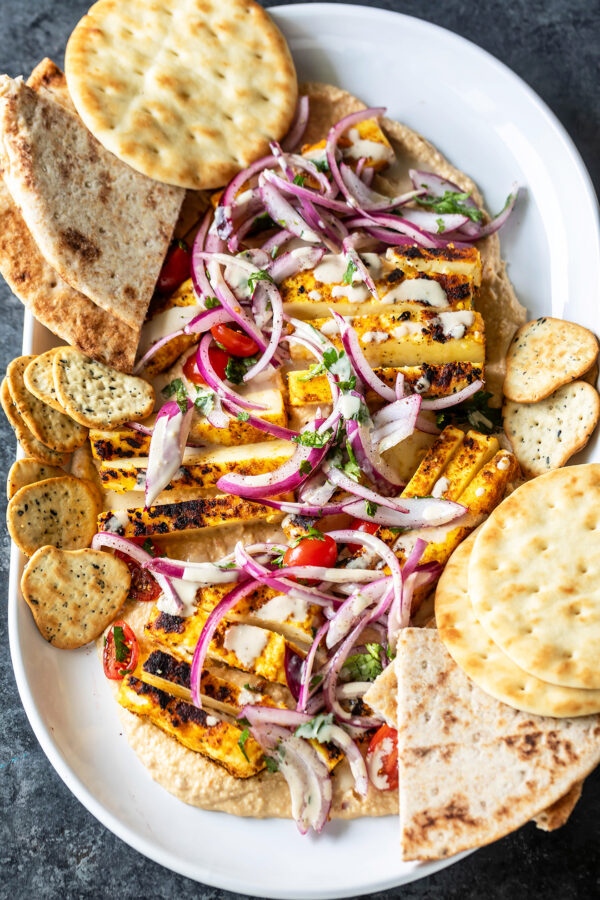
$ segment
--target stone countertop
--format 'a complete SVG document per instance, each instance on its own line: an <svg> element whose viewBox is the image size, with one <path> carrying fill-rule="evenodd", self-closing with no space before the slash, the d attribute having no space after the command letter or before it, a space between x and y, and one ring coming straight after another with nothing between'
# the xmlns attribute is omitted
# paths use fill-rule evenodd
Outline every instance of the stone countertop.
<svg viewBox="0 0 600 900"><path fill-rule="evenodd" d="M36 742L19 699L11 667L4 605L0 621L0 898L144 897L214 900L235 895L194 883L146 860L109 832L88 813L61 782ZM598 190L600 186L600 91L600 5L595 0L483 0L479 3L447 0L442 4L402 0L362 0L366 3L422 17L462 34L506 63L537 91L563 122L582 154ZM583 796L567 825L553 834L543 834L531 824L436 875L410 885L372 896L413 900L456 900L554 898L572 900L600 895L600 773L596 772L585 783ZM13 76L28 72L46 54L61 63L66 38L88 6L87 0L0 0L0 69ZM23 310L2 280L0 284L0 367L2 371L21 346ZM15 440L3 416L0 420L0 467L6 474L15 454ZM8 589L9 538L3 527L0 532L0 576L5 596ZM275 0L266 5L282 5Z"/></svg>

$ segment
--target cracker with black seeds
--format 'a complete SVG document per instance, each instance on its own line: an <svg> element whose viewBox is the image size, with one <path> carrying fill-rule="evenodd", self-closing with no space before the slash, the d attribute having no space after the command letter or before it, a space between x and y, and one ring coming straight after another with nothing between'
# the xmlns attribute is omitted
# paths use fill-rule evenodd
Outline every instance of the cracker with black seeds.
<svg viewBox="0 0 600 900"><path fill-rule="evenodd" d="M152 411L155 400L154 388L142 378L125 374L92 359L70 347L59 348L53 360L53 375L58 398L70 416L82 425L107 430L115 428L130 421L145 419Z"/></svg>
<svg viewBox="0 0 600 900"><path fill-rule="evenodd" d="M66 474L60 467L44 464L33 458L22 458L15 461L9 472L7 480L7 495L9 500L24 486L51 478L60 477Z"/></svg>
<svg viewBox="0 0 600 900"><path fill-rule="evenodd" d="M563 385L580 378L594 365L598 356L598 341L594 334L580 325L551 317L543 317L525 324L517 332L509 348L506 361L506 373L503 388L506 398L515 402L532 403L544 399Z"/></svg>
<svg viewBox="0 0 600 900"><path fill-rule="evenodd" d="M2 382L0 388L0 403L21 447L26 454L42 463L59 467L65 465L69 458L69 454L57 452L47 447L38 440L26 426L11 396L6 377Z"/></svg>
<svg viewBox="0 0 600 900"><path fill-rule="evenodd" d="M82 549L89 546L96 531L97 501L93 490L86 482L71 475L65 475L22 487L10 500L7 509L7 524L10 535L24 555L31 556L42 546L50 545L67 550Z"/></svg>
<svg viewBox="0 0 600 900"><path fill-rule="evenodd" d="M127 598L131 577L127 564L111 554L91 549L67 551L44 545L34 555L23 573L21 584L23 596L30 608L39 631L48 642L61 649L76 649L97 638L116 616Z"/></svg>
<svg viewBox="0 0 600 900"><path fill-rule="evenodd" d="M563 386L550 396L535 403L524 404L507 401L503 409L503 419L504 429L523 472L526 476L534 477L564 465L567 460L586 445L598 422L600 415L600 399L595 389L585 381L576 381Z"/></svg>
<svg viewBox="0 0 600 900"><path fill-rule="evenodd" d="M40 400L59 412L64 413L65 411L58 399L54 384L52 362L55 354L60 348L56 347L33 358L31 362L25 368L23 377L26 389Z"/></svg>
<svg viewBox="0 0 600 900"><path fill-rule="evenodd" d="M25 423L34 436L46 446L58 452L71 452L84 443L88 434L87 429L64 413L57 410L43 402L26 388L24 380L24 372L34 356L21 356L13 360L7 368L7 380L11 396Z"/></svg>

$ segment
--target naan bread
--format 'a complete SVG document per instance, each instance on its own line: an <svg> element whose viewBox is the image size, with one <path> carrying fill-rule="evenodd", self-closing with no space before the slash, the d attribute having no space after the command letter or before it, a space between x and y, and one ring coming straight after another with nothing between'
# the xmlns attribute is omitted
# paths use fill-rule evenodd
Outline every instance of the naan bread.
<svg viewBox="0 0 600 900"><path fill-rule="evenodd" d="M46 260L72 288L81 292L132 329L139 329L145 316L178 215L184 192L180 189L158 184L134 171L103 148L75 115L53 100L48 92L36 93L21 80L0 76L0 152L4 180L35 241Z"/></svg>

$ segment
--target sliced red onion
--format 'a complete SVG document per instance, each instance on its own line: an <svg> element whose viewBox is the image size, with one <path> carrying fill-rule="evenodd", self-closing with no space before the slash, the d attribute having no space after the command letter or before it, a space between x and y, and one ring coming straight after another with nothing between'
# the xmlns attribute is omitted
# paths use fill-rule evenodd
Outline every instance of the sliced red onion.
<svg viewBox="0 0 600 900"><path fill-rule="evenodd" d="M131 429L147 436L151 436L153 432L153 427L148 427L136 422L128 422L126 426Z"/></svg>
<svg viewBox="0 0 600 900"><path fill-rule="evenodd" d="M341 700L349 700L362 697L372 686L372 682L347 682L337 686L337 697Z"/></svg>
<svg viewBox="0 0 600 900"><path fill-rule="evenodd" d="M383 453L404 440L414 432L421 403L421 398L419 394L414 394L396 401L386 411L389 415L392 409L395 417L393 421L387 423L376 429L372 436L373 442L378 445L379 452Z"/></svg>
<svg viewBox="0 0 600 900"><path fill-rule="evenodd" d="M211 280L211 284L218 299L231 316L241 327L258 345L262 353L266 349L267 341L252 319L244 312L237 299L225 281L220 265L215 262L209 262L208 267Z"/></svg>
<svg viewBox="0 0 600 900"><path fill-rule="evenodd" d="M287 685L295 701L297 701L300 695L301 688L302 670L304 662L301 656L297 653L286 643L284 655L284 666Z"/></svg>
<svg viewBox="0 0 600 900"><path fill-rule="evenodd" d="M331 594L316 588L301 585L279 576L277 571L267 569L255 559L250 556L239 541L235 548L235 560L238 566L243 569L248 576L272 588L278 592L300 597L310 603L330 606L339 601Z"/></svg>
<svg viewBox="0 0 600 900"><path fill-rule="evenodd" d="M261 249L267 253L272 259L282 247L294 237L291 231L282 228L280 231L268 238L266 242L262 245Z"/></svg>
<svg viewBox="0 0 600 900"><path fill-rule="evenodd" d="M459 193L465 193L462 188L455 183L434 173L421 170L409 169L408 173L416 190L423 190L430 195L439 197L443 196L446 192ZM470 196L463 201L464 205L473 208L478 209L474 200Z"/></svg>
<svg viewBox="0 0 600 900"><path fill-rule="evenodd" d="M339 139L344 132L350 128L367 119L379 117L385 113L385 108L368 108L353 113L343 118L334 125L330 130L327 137L326 148L326 154L329 167L334 181L342 193L347 196L348 190L341 175L337 160L337 147Z"/></svg>
<svg viewBox="0 0 600 900"><path fill-rule="evenodd" d="M387 214L374 212L367 217L371 219L372 225L386 228L392 231L396 231L406 236L416 243L423 247L439 249L445 247L447 242L442 239L434 237L431 233L422 229L417 225L409 222L406 218Z"/></svg>
<svg viewBox="0 0 600 900"><path fill-rule="evenodd" d="M373 484L377 487L379 491L394 495L405 486L395 471L383 458L372 442L369 428L364 424L360 424L355 420L347 420L345 424L347 437L359 466Z"/></svg>
<svg viewBox="0 0 600 900"><path fill-rule="evenodd" d="M340 174L346 190L344 192L350 207L359 211L388 211L406 204L417 197L425 193L424 189L407 192L392 198L388 197L370 189L359 176L358 169L356 173L345 163L340 163Z"/></svg>
<svg viewBox="0 0 600 900"><path fill-rule="evenodd" d="M519 191L519 185L515 182L512 187L511 193L508 197L504 209L488 223L480 228L477 239L492 235L502 227L510 215L514 207L518 197Z"/></svg>
<svg viewBox="0 0 600 900"><path fill-rule="evenodd" d="M421 242L410 238L406 235L376 225L372 219L362 216L358 216L347 220L345 224L349 228L355 228L359 227L364 228L366 232L378 241L396 246L409 246ZM443 245L446 246L447 242L446 240Z"/></svg>
<svg viewBox="0 0 600 900"><path fill-rule="evenodd" d="M463 515L467 511L466 507L453 501L434 498L403 498L401 503L408 508L408 513L401 513L394 510L379 508L371 515L366 512L365 501L359 500L344 504L343 511L348 514L361 519L392 527L423 528L445 524Z"/></svg>
<svg viewBox="0 0 600 900"><path fill-rule="evenodd" d="M303 664L301 678L300 689L297 701L297 709L300 711L305 711L311 692L312 671L316 654L320 643L329 628L329 622L325 622L317 631L312 644Z"/></svg>
<svg viewBox="0 0 600 900"><path fill-rule="evenodd" d="M365 761L357 745L347 732L337 725L322 725L319 731L319 740L325 742L332 742L344 753L355 781L355 791L361 796L367 796L369 781Z"/></svg>
<svg viewBox="0 0 600 900"><path fill-rule="evenodd" d="M230 422L230 416L223 411L220 397L214 390L200 386L196 386L196 401L202 397L210 397L212 405L207 409L205 408L202 414L204 415L212 426L219 429L223 429L228 427Z"/></svg>
<svg viewBox="0 0 600 900"><path fill-rule="evenodd" d="M144 369L147 364L156 354L159 350L174 339L184 334L184 329L181 329L160 338L140 359L135 365L133 369L134 376Z"/></svg>
<svg viewBox="0 0 600 900"><path fill-rule="evenodd" d="M288 501L278 501L271 498L263 498L261 502L266 505L290 515L299 515L313 518L331 515L336 515L345 512L347 507L352 506L353 500L347 500L338 503L326 504L322 506L304 503L299 503Z"/></svg>
<svg viewBox="0 0 600 900"><path fill-rule="evenodd" d="M344 318L334 310L330 309L331 314L338 326L344 348L359 378L369 387L385 400L395 401L395 392L378 378L364 356L358 337L354 328L346 322Z"/></svg>
<svg viewBox="0 0 600 900"><path fill-rule="evenodd" d="M227 400L233 403L237 407L245 409L263 410L267 408L263 405L251 402L242 397L226 385L219 377L216 373L211 363L208 350L212 340L212 334L206 333L202 338L196 352L196 363L199 373L205 381L217 394L223 401Z"/></svg>
<svg viewBox="0 0 600 900"><path fill-rule="evenodd" d="M416 422L416 429L424 433L427 433L436 435L440 433L440 429L432 422L427 419L423 414L418 414Z"/></svg>
<svg viewBox="0 0 600 900"><path fill-rule="evenodd" d="M294 119L286 136L281 143L284 150L289 151L294 150L300 142L305 132L308 121L310 108L309 107L309 97L306 95L299 97Z"/></svg>
<svg viewBox="0 0 600 900"><path fill-rule="evenodd" d="M93 538L91 544L92 549L100 550L104 548L118 550L130 557L141 566L145 566L153 558L137 544L125 538L106 532L99 532ZM156 572L153 576L162 590L168 608L162 610L175 615L183 609L183 603L172 584L163 574Z"/></svg>
<svg viewBox="0 0 600 900"><path fill-rule="evenodd" d="M193 405L188 398L185 415L175 401L170 401L163 405L156 419L150 445L145 483L145 508L151 506L159 495L171 481L181 466L192 419Z"/></svg>
<svg viewBox="0 0 600 900"><path fill-rule="evenodd" d="M231 315L226 309L220 308L215 309L204 310L183 327L183 331L187 334L201 334L211 329L214 325L227 323L233 319Z"/></svg>
<svg viewBox="0 0 600 900"><path fill-rule="evenodd" d="M223 492L232 494L252 500L275 495L284 494L295 490L308 476L313 471L317 470L329 449L329 441L322 448L308 447L298 444L292 457L276 470L272 472L255 475L242 476L235 473L223 476L217 481L217 488ZM316 420L310 425L305 427L301 433L316 432L322 420ZM308 468L309 472L303 471Z"/></svg>
<svg viewBox="0 0 600 900"><path fill-rule="evenodd" d="M276 284L263 280L258 287L260 291L265 293L272 313L271 330L269 341L264 351L257 361L243 376L243 380L246 384L263 371L271 363L275 361L275 357L280 341L284 324L282 299Z"/></svg>
<svg viewBox="0 0 600 900"><path fill-rule="evenodd" d="M308 715L299 711L286 708L266 706L255 704L247 704L240 709L237 718L245 718L252 726L258 724L270 724L277 725L288 728L295 728L303 724L308 724L312 718Z"/></svg>
<svg viewBox="0 0 600 900"><path fill-rule="evenodd" d="M330 482L342 490L379 505L402 512L407 512L407 508L403 506L403 502L401 498L397 499L382 495L356 482L344 473L341 469L326 463L323 470Z"/></svg>
<svg viewBox="0 0 600 900"><path fill-rule="evenodd" d="M325 252L324 248L317 248L308 246L296 249L285 253L275 259L268 267L268 271L275 283L279 284L285 279L307 269L312 269L318 264Z"/></svg>
<svg viewBox="0 0 600 900"><path fill-rule="evenodd" d="M327 503L335 492L335 485L331 484L321 471L317 471L310 476L299 488L297 494L298 501L305 503L322 506Z"/></svg>
<svg viewBox="0 0 600 900"><path fill-rule="evenodd" d="M467 216L459 214L443 214L415 209L408 209L403 211L403 218L433 235L442 235L446 236L446 232L451 232L460 228L467 224L470 220Z"/></svg>
<svg viewBox="0 0 600 900"><path fill-rule="evenodd" d="M270 155L258 159L248 167L240 172L229 182L222 195L218 204L220 228L224 240L232 233L234 227L232 214L237 196L244 186L255 176L266 168L277 165L277 157Z"/></svg>
<svg viewBox="0 0 600 900"><path fill-rule="evenodd" d="M462 402L480 390L483 386L483 380L475 380L472 384L453 394L448 396L429 400L423 399L421 405L421 410L438 410L454 406Z"/></svg>
<svg viewBox="0 0 600 900"><path fill-rule="evenodd" d="M212 294L212 290L208 279L204 262L197 256L198 252L204 251L206 239L213 215L212 208L209 208L204 217L201 225L196 235L192 249L191 264L190 268L193 286L197 297L204 299Z"/></svg>
<svg viewBox="0 0 600 900"><path fill-rule="evenodd" d="M412 576L414 581L414 573L428 544L424 539L418 538L402 569L403 583L403 589L400 597L395 596L390 608L388 616L388 645L395 648L399 630L409 625L412 597L412 581L410 588L408 584Z"/></svg>
<svg viewBox="0 0 600 900"><path fill-rule="evenodd" d="M193 704L199 708L202 708L201 693L201 678L205 660L210 643L220 623L225 617L237 604L240 600L259 587L259 581L249 580L232 589L211 612L204 625L194 652L190 675L190 684Z"/></svg>
<svg viewBox="0 0 600 900"><path fill-rule="evenodd" d="M281 195L276 188L262 177L259 181L259 189L266 208L271 218L283 228L290 231L297 236L310 243L319 243L321 239L319 235L313 231L299 213Z"/></svg>
<svg viewBox="0 0 600 900"><path fill-rule="evenodd" d="M158 573L170 577L193 583L212 585L217 584L234 583L238 581L240 576L240 569L225 569L211 563L203 562L192 562L161 557L156 558L150 557L142 566L154 574Z"/></svg>
<svg viewBox="0 0 600 900"><path fill-rule="evenodd" d="M306 579L317 579L332 584L342 584L352 582L359 584L381 580L381 574L370 569L359 569L333 568L314 565L303 566L299 565L281 568L277 572L278 577L290 577Z"/></svg>
<svg viewBox="0 0 600 900"><path fill-rule="evenodd" d="M346 256L353 264L359 273L361 278L364 282L375 299L379 299L379 297L375 283L370 273L368 268L358 253L356 246L361 241L361 236L355 233L344 239L342 243L343 250Z"/></svg>
<svg viewBox="0 0 600 900"><path fill-rule="evenodd" d="M330 195L337 193L337 189L331 184L326 175L319 170L313 161L306 157L292 153L287 153L285 157L289 165L307 172L313 179L317 181L325 194Z"/></svg>
<svg viewBox="0 0 600 900"><path fill-rule="evenodd" d="M334 618L329 622L330 626L326 636L326 646L330 649L342 640L355 625L364 612L373 602L373 598L367 593L359 589L352 594L342 604L336 612ZM379 573L374 574L379 578Z"/></svg>
<svg viewBox="0 0 600 900"><path fill-rule="evenodd" d="M404 376L402 372L398 372L396 377L395 388L395 395L397 400L403 399L405 393L404 382Z"/></svg>
<svg viewBox="0 0 600 900"><path fill-rule="evenodd" d="M271 435L272 437L290 441L295 437L297 437L299 433L263 419L262 419L249 412L247 420L244 416L244 420L251 426L264 433ZM223 398L223 405L236 414L240 412L241 406L238 400L232 400L227 398Z"/></svg>
<svg viewBox="0 0 600 900"><path fill-rule="evenodd" d="M306 200L336 212L342 215L346 215L351 211L346 203L340 200L335 200L330 196L319 192L313 189L286 180L273 171L265 171L264 176L264 180L272 185L279 191L297 197L302 200Z"/></svg>

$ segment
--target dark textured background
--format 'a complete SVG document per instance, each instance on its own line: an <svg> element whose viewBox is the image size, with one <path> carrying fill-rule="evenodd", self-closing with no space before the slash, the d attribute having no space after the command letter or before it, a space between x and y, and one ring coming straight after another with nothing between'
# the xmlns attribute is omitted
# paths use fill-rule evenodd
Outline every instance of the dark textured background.
<svg viewBox="0 0 600 900"><path fill-rule="evenodd" d="M234 898L226 892L196 884L149 862L112 835L81 806L55 774L33 736L18 696L10 664L5 608L0 617L0 898L146 897L151 898ZM462 34L504 61L538 92L568 128L592 175L597 191L600 187L600 3L596 0L499 0L420 2L414 0L376 0L370 4L425 18ZM554 898L568 899L600 897L600 773L587 779L582 797L568 825L549 836L529 826L437 875L377 897L429 900L458 900ZM46 54L61 63L66 38L89 4L86 0L0 0L0 70L13 75L27 73ZM18 351L21 344L22 308L2 281L0 285L0 371ZM14 458L15 442L6 422L0 417L0 465L4 474ZM7 595L9 540L1 530L0 580ZM264 5L281 5L274 0Z"/></svg>

